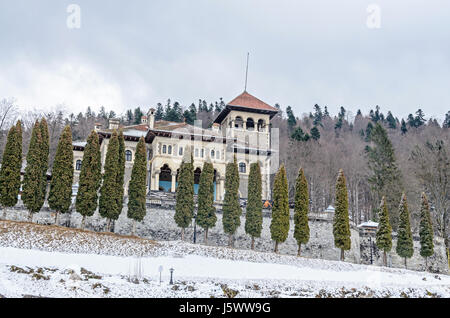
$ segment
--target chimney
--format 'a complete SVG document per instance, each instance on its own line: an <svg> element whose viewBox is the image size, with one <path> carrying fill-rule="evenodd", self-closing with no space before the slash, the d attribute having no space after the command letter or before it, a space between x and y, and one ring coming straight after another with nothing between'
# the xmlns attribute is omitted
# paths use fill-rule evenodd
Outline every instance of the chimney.
<svg viewBox="0 0 450 318"><path fill-rule="evenodd" d="M112 118L110 119L109 120L109 127L107 128L112 129L117 129L119 128L120 120L116 118Z"/></svg>
<svg viewBox="0 0 450 318"><path fill-rule="evenodd" d="M148 120L147 116L142 116L141 119L141 124L147 124Z"/></svg>
<svg viewBox="0 0 450 318"><path fill-rule="evenodd" d="M101 128L102 124L100 123L95 123L94 128L95 131L99 131Z"/></svg>
<svg viewBox="0 0 450 318"><path fill-rule="evenodd" d="M156 110L154 108L150 108L148 112L147 120L148 128L150 129L154 129L155 118L155 114Z"/></svg>
<svg viewBox="0 0 450 318"><path fill-rule="evenodd" d="M213 123L212 128L213 131L218 132L219 132L220 128L220 124L217 123Z"/></svg>

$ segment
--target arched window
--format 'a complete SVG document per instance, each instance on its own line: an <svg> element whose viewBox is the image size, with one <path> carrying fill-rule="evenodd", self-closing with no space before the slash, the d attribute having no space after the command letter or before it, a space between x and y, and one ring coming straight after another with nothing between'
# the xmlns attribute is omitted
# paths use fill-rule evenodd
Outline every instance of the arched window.
<svg viewBox="0 0 450 318"><path fill-rule="evenodd" d="M242 173L246 173L246 164L242 162L240 163L239 164L239 172Z"/></svg>
<svg viewBox="0 0 450 318"><path fill-rule="evenodd" d="M252 118L248 118L247 121L246 125L247 129L247 130L252 131L254 130L254 125L255 127L254 120Z"/></svg>
<svg viewBox="0 0 450 318"><path fill-rule="evenodd" d="M170 144L168 147L168 154L171 155L172 153L172 147Z"/></svg>
<svg viewBox="0 0 450 318"><path fill-rule="evenodd" d="M183 154L183 147L179 147L179 156L182 156Z"/></svg>
<svg viewBox="0 0 450 318"><path fill-rule="evenodd" d="M235 119L235 128L243 128L243 121L242 117L238 116Z"/></svg>
<svg viewBox="0 0 450 318"><path fill-rule="evenodd" d="M211 158L214 159L215 157L215 152L213 148L211 151Z"/></svg>
<svg viewBox="0 0 450 318"><path fill-rule="evenodd" d="M204 150L202 147L201 152L201 158L205 157L204 156Z"/></svg>
<svg viewBox="0 0 450 318"><path fill-rule="evenodd" d="M163 145L162 149L162 153L165 154L166 154L167 150L167 146L165 145Z"/></svg>
<svg viewBox="0 0 450 318"><path fill-rule="evenodd" d="M199 155L199 151L197 147L195 150L195 157L198 157Z"/></svg>
<svg viewBox="0 0 450 318"><path fill-rule="evenodd" d="M263 131L263 130L265 127L265 121L263 119L259 119L261 120L258 120L257 127L258 131Z"/></svg>
<svg viewBox="0 0 450 318"><path fill-rule="evenodd" d="M130 150L126 150L125 153L125 157L126 161L132 161L132 152Z"/></svg>
<svg viewBox="0 0 450 318"><path fill-rule="evenodd" d="M76 170L79 171L81 170L82 161L81 160L77 160L76 163Z"/></svg>

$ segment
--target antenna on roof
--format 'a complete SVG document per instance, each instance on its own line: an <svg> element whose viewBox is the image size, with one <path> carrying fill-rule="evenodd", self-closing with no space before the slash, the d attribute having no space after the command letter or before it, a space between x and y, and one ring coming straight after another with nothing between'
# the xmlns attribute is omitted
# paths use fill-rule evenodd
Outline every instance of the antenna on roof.
<svg viewBox="0 0 450 318"><path fill-rule="evenodd" d="M247 53L247 61L246 70L245 85L244 91L248 90L247 89L248 72L249 58L249 53Z"/></svg>

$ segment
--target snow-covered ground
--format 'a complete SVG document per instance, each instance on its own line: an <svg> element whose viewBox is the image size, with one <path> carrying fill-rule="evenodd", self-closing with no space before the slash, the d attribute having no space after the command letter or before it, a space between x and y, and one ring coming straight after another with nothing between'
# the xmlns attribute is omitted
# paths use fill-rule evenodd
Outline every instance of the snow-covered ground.
<svg viewBox="0 0 450 318"><path fill-rule="evenodd" d="M39 296L46 297L222 297L230 296L243 297L450 297L450 276L396 269L304 258L243 250L189 244L182 242L154 242L146 240L53 227L10 222L0 222L0 295L7 297ZM170 268L174 269L174 285L169 284ZM162 283L159 282L159 270L162 266Z"/></svg>

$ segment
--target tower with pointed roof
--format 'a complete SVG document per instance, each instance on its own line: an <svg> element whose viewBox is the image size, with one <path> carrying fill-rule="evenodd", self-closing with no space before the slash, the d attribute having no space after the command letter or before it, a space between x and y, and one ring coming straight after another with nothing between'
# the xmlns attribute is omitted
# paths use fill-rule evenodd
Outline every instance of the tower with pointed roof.
<svg viewBox="0 0 450 318"><path fill-rule="evenodd" d="M217 117L214 122L220 125L222 131L226 132L227 137L235 140L232 151L230 148L227 152L230 157L236 154L238 161L240 176L240 193L247 195L247 190L249 168L250 164L259 160L263 178L263 198L270 199L270 176L271 154L270 141L271 137L270 132L270 120L278 113L278 109L275 108L245 91L228 103L222 111Z"/></svg>

